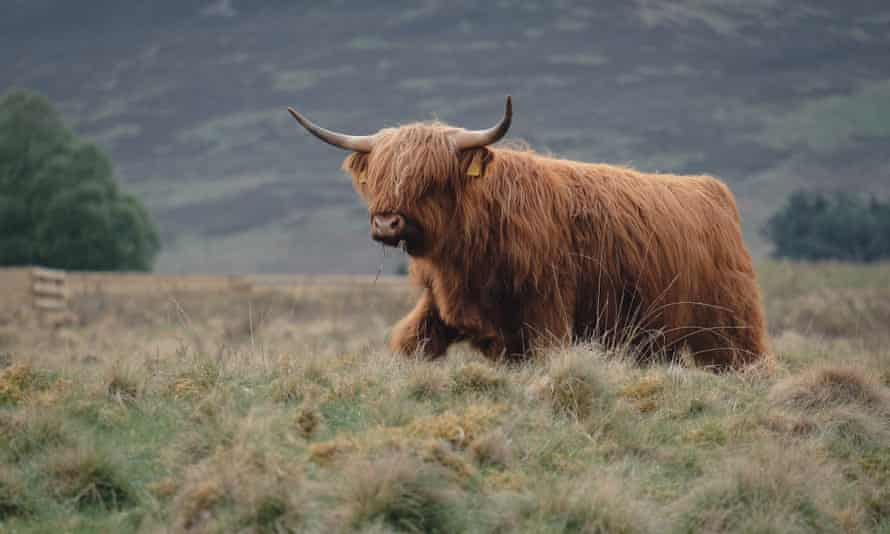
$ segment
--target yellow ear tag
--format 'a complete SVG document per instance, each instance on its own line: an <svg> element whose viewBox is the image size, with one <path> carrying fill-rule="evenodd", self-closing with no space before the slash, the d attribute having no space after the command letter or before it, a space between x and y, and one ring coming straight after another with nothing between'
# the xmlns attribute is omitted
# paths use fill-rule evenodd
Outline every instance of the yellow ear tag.
<svg viewBox="0 0 890 534"><path fill-rule="evenodd" d="M359 175L358 180L359 184L363 184L362 185L366 184L367 180L367 173L366 171L362 171Z"/></svg>
<svg viewBox="0 0 890 534"><path fill-rule="evenodd" d="M478 177L482 175L481 151L477 151L474 155L473 159L470 164L467 171L467 175L471 177Z"/></svg>

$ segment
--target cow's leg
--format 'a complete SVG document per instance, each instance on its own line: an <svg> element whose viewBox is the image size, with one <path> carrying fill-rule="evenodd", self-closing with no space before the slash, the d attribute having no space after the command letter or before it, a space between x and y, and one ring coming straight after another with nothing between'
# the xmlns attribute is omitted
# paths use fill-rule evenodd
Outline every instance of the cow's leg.
<svg viewBox="0 0 890 534"><path fill-rule="evenodd" d="M575 317L575 301L574 288L563 283L560 287L545 289L537 289L503 304L500 314L494 313L490 314L492 321L472 331L470 338L471 344L488 358L497 361L520 361L543 348L562 345L571 342Z"/></svg>
<svg viewBox="0 0 890 534"><path fill-rule="evenodd" d="M428 291L424 290L423 294L413 310L405 317L398 322L393 329L389 342L390 349L394 352L409 355L419 354L431 358L435 358L443 356L450 344L456 340L459 334L456 329L448 326L443 322Z"/></svg>
<svg viewBox="0 0 890 534"><path fill-rule="evenodd" d="M478 335L470 338L471 345L489 359L496 362L512 361L521 360L526 354L526 347L519 335L505 335L501 333L493 333L488 335Z"/></svg>

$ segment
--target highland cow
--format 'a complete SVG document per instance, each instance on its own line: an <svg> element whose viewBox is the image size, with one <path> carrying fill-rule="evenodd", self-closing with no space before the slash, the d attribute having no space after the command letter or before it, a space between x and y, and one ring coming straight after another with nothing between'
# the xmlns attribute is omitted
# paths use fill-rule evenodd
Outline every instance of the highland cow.
<svg viewBox="0 0 890 534"><path fill-rule="evenodd" d="M521 358L545 347L589 338L636 347L636 354L678 356L684 348L698 365L733 369L768 357L765 321L751 258L742 239L739 214L731 191L713 177L642 173L627 167L564 160L525 150L490 147L507 133L512 117L512 103L508 96L504 118L490 130L470 131L435 122L409 124L364 136L345 135L318 127L290 107L293 117L313 135L334 146L352 151L342 164L368 206L372 239L405 250L410 257L410 274L422 292L414 309L393 328L389 343L393 351L439 358L453 342L466 340L492 360Z"/></svg>

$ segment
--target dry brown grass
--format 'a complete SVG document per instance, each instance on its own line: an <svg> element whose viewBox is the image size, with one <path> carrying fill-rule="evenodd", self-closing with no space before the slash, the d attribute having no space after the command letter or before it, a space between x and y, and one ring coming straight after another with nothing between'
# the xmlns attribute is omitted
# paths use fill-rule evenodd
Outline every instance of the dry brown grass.
<svg viewBox="0 0 890 534"><path fill-rule="evenodd" d="M870 319L885 305L881 273L838 266L777 272L764 281L777 361L772 373L715 374L673 364L638 365L618 346L607 352L594 343L563 347L526 364L500 368L462 345L434 362L397 357L384 351L387 328L410 307L410 291L391 286L335 287L303 281L298 287L253 293L157 293L95 295L74 304L88 313L81 324L43 331L36 322L16 322L0 351L0 520L11 531L374 532L413 531L531 532L890 531L890 360L885 329ZM814 305L829 300L842 294L844 306Z"/></svg>

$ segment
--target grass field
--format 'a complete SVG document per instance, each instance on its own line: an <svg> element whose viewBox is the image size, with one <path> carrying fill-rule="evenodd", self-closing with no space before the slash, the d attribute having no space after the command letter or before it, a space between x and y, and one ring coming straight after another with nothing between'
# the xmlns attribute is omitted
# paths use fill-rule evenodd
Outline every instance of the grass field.
<svg viewBox="0 0 890 534"><path fill-rule="evenodd" d="M27 317L0 316L0 532L393 532L890 532L890 266L767 264L760 269L778 367L770 377L760 372L720 375L666 364L643 367L625 361L620 349L603 350L595 344L560 348L538 361L511 368L496 367L461 346L442 361L427 362L395 357L382 350L388 327L411 306L413 290L387 284L342 288L322 284L247 293L91 294L75 299L80 325L47 332Z"/></svg>

